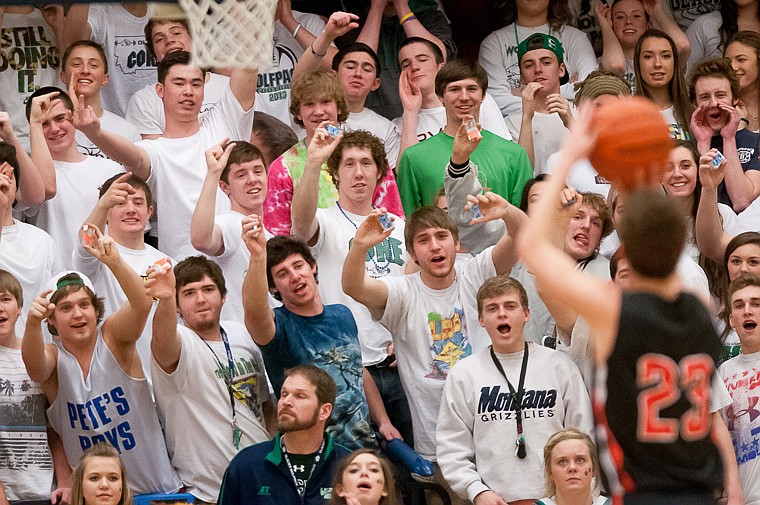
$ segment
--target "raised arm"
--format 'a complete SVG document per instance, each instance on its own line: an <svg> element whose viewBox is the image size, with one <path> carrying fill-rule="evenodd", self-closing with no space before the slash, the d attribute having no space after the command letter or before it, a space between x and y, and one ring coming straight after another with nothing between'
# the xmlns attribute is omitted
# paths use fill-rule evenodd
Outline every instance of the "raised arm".
<svg viewBox="0 0 760 505"><path fill-rule="evenodd" d="M335 139L324 129L329 122L325 120L315 132L308 146L307 155L303 176L295 186L293 193L293 198L291 206L291 233L312 247L317 241L319 230L319 225L316 215L318 205L319 181L322 165L329 157L342 139L342 133Z"/></svg>
<svg viewBox="0 0 760 505"><path fill-rule="evenodd" d="M49 113L57 104L59 100L56 98L59 92L56 92L32 98L32 104L29 120L30 126L30 144L31 158L42 180L44 195L44 200L48 200L54 197L57 191L55 170L51 154L44 136L42 124L49 119Z"/></svg>
<svg viewBox="0 0 760 505"><path fill-rule="evenodd" d="M603 47L600 66L604 69L614 72L621 75L625 72L626 66L626 59L622 47L613 30L611 14L611 8L606 2L598 2L594 7L594 15L600 28L602 35Z"/></svg>
<svg viewBox="0 0 760 505"><path fill-rule="evenodd" d="M221 175L227 163L230 153L236 144L230 143L228 138L205 151L207 173L191 220L191 243L194 248L206 254L213 256L219 256L224 253L224 240L222 228L214 223L216 199Z"/></svg>
<svg viewBox="0 0 760 505"><path fill-rule="evenodd" d="M88 223L94 225L101 230L105 229L107 222L107 215L110 209L119 205L126 204L129 195L135 194L135 189L127 182L132 175L132 172L126 172L114 181L106 192L100 198L91 212L82 224Z"/></svg>
<svg viewBox="0 0 760 505"><path fill-rule="evenodd" d="M102 129L98 118L91 106L85 105L83 96L78 97L70 96L75 106L73 118L75 127L81 131L104 153L111 159L123 165L126 170L133 173L142 179L147 180L151 173L151 163L149 155L145 150L123 137Z"/></svg>
<svg viewBox="0 0 760 505"><path fill-rule="evenodd" d="M402 24L406 38L415 37L423 38L436 44L441 49L444 59L448 59L450 54L446 46L441 39L429 31L421 22L410 8L408 0L392 0L399 20L405 20Z"/></svg>
<svg viewBox="0 0 760 505"><path fill-rule="evenodd" d="M314 68L320 68L325 71L330 71L333 57L337 53L337 49L329 44L333 41L324 46L316 44L318 37L316 36L303 25L298 29L299 22L294 17L291 6L291 0L278 0L275 17L292 36L295 33L294 37L296 41L304 50L301 58L306 57L308 53L314 53L308 48L312 47L319 54L314 56L320 59L318 66ZM291 80L295 80L295 71ZM353 28L359 27L357 23ZM298 27L297 33L295 32Z"/></svg>
<svg viewBox="0 0 760 505"><path fill-rule="evenodd" d="M532 122L534 117L535 105L535 95L542 87L540 83L531 82L524 86L521 97L522 103L521 126L518 140L518 144L524 148L528 156L531 167L535 166L535 155Z"/></svg>
<svg viewBox="0 0 760 505"><path fill-rule="evenodd" d="M177 328L176 285L173 269L163 272L151 269L145 282L145 296L159 301L153 319L151 350L154 359L165 373L173 373L180 359L182 344Z"/></svg>
<svg viewBox="0 0 760 505"><path fill-rule="evenodd" d="M34 299L27 315L26 327L22 342L22 357L29 376L33 381L43 384L51 378L57 366L57 353L54 345L44 343L41 326L43 320L47 319L53 313L55 305L46 298L53 290L47 290Z"/></svg>
<svg viewBox="0 0 760 505"><path fill-rule="evenodd" d="M84 249L94 256L112 272L127 299L125 303L105 320L102 327L102 332L104 339L115 355L117 350L125 352L133 352L136 341L140 338L151 309L151 299L144 295L143 282L139 275L121 258L116 244L112 237L104 235L97 229L98 239L91 245L84 244Z"/></svg>
<svg viewBox="0 0 760 505"><path fill-rule="evenodd" d="M665 7L662 0L650 0L643 3L644 7L655 27L660 29L671 37L677 48L681 62L687 62L690 54L690 44L689 39L674 19L670 10Z"/></svg>
<svg viewBox="0 0 760 505"><path fill-rule="evenodd" d="M321 68L329 72L333 56L337 52L332 46L334 40L351 30L359 27L357 15L339 11L333 13L328 20L324 30L315 38L304 46L305 50L298 61L292 75L292 81L296 81L300 75ZM303 27L298 30L299 37L304 32L308 33ZM289 0L280 0L279 7L280 3L284 3ZM294 20L294 26L294 30L296 25Z"/></svg>
<svg viewBox="0 0 760 505"><path fill-rule="evenodd" d="M399 94L403 110L400 144L398 158L400 160L402 153L409 147L415 145L419 142L417 135L417 130L419 122L419 113L422 107L423 98L422 93L418 86L411 80L409 67L402 69L399 79Z"/></svg>
<svg viewBox="0 0 760 505"><path fill-rule="evenodd" d="M483 223L494 220L501 219L504 223L508 232L503 234L492 250L492 259L498 275L508 274L519 258L517 250L516 241L521 231L528 220L527 216L519 209L511 204L499 195L491 192L476 196L468 195L468 210L476 202L479 206L483 217L473 220L473 224Z"/></svg>
<svg viewBox="0 0 760 505"><path fill-rule="evenodd" d="M6 112L0 112L0 139L7 144L13 146L16 151L16 156L19 168L20 176L17 182L19 186L16 195L16 200L23 205L27 207L33 207L41 204L45 199L45 190L43 181L39 171L32 160L26 152L14 133L9 114ZM52 159L46 147L44 151L51 166L47 168L52 168ZM41 161L45 158L41 157Z"/></svg>
<svg viewBox="0 0 760 505"><path fill-rule="evenodd" d="M89 4L83 3L81 4L75 4L71 5L66 15L64 22L63 47L60 48L60 55L74 42L80 40L89 40L92 33L92 29L88 22L89 12Z"/></svg>
<svg viewBox="0 0 760 505"><path fill-rule="evenodd" d="M699 252L722 265L726 248L732 237L723 231L719 215L717 189L724 176L723 172L727 163L725 159L717 169L713 169L711 163L717 153L714 149L702 155L699 161L699 178L702 184L702 189L695 222L695 236Z"/></svg>
<svg viewBox="0 0 760 505"><path fill-rule="evenodd" d="M345 261L342 273L342 286L345 293L352 298L372 310L382 311L385 309L388 297L388 290L386 284L380 280L371 278L366 273L365 258L370 248L375 246L383 241L391 234L394 227L384 232L378 217L385 211L384 207L372 211L358 228Z"/></svg>
<svg viewBox="0 0 760 505"><path fill-rule="evenodd" d="M271 342L275 334L274 313L268 303L268 295L266 241L263 225L263 221L259 216L251 215L245 217L242 222L242 237L251 255L248 269L246 273L243 285L243 301L245 326L257 345L266 345Z"/></svg>
<svg viewBox="0 0 760 505"><path fill-rule="evenodd" d="M518 248L524 263L535 276L537 285L547 296L556 298L557 303L564 303L587 319L592 327L592 337L596 339L597 361L606 360L614 341L618 316L620 309L620 294L609 284L588 274L578 271L576 263L562 250L553 243L553 222L562 207L578 206L583 202L580 194L573 194L575 202L564 197L564 205L558 205L557 198L565 189L565 181L571 166L578 160L587 157L594 144L594 136L589 131L590 118L582 116L574 124L564 143L558 164L530 218L530 222L518 240Z"/></svg>
<svg viewBox="0 0 760 505"><path fill-rule="evenodd" d="M247 68L237 68L232 71L230 78L230 89L244 111L248 111L253 107L255 99L258 80L258 70Z"/></svg>
<svg viewBox="0 0 760 505"><path fill-rule="evenodd" d="M383 14L389 0L371 0L369 10L365 21L357 38L357 42L361 42L368 45L376 52L378 51L379 40Z"/></svg>

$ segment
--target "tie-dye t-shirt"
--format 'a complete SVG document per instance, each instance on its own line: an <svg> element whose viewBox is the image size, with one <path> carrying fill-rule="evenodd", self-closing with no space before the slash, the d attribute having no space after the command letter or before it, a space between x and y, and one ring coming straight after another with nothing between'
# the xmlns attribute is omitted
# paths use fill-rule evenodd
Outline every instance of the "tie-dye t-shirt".
<svg viewBox="0 0 760 505"><path fill-rule="evenodd" d="M266 229L275 235L285 235L290 233L291 223L290 209L293 196L293 189L303 175L307 156L307 146L305 140L301 140L295 145L271 163L268 169L268 191L264 206L264 221ZM387 175L380 181L373 194L373 204L377 207L385 207L387 211L398 216L404 215L399 192L393 172L389 169ZM333 182L325 164L320 175L319 185L318 208L326 208L338 201L338 191Z"/></svg>

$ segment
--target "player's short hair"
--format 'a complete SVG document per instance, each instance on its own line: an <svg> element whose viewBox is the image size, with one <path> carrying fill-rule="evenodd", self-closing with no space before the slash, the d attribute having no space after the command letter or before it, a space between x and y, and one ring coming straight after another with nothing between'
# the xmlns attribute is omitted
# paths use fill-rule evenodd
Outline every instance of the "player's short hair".
<svg viewBox="0 0 760 505"><path fill-rule="evenodd" d="M645 277L662 279L673 273L684 246L686 235L686 223L681 211L672 200L654 190L642 189L629 194L626 199L626 209L619 224L618 232L627 258L633 270Z"/></svg>
<svg viewBox="0 0 760 505"><path fill-rule="evenodd" d="M450 231L456 243L459 239L458 228L447 212L437 207L431 206L424 206L415 210L407 220L405 226L404 235L407 252L414 253L414 239L418 232L433 228L440 228Z"/></svg>
<svg viewBox="0 0 760 505"><path fill-rule="evenodd" d="M199 255L188 257L181 261L174 267L176 295L178 301L181 289L188 284L201 281L207 275L217 287L221 295L226 295L227 291L225 280L221 267L214 261L209 259L204 256Z"/></svg>
<svg viewBox="0 0 760 505"><path fill-rule="evenodd" d="M79 40L72 43L66 50L62 58L61 68L64 69L74 49L81 47L89 47L96 50L100 58L103 65L104 71L107 75L109 70L107 58L103 46L95 41L89 40Z"/></svg>
<svg viewBox="0 0 760 505"><path fill-rule="evenodd" d="M348 117L348 109L344 91L341 86L335 74L317 70L304 73L299 78L292 82L291 89L291 97L290 112L294 118L294 122L304 128L303 120L299 118L302 103L309 100L317 100L328 99L334 101L337 107L338 115L337 119L339 123L345 122Z"/></svg>
<svg viewBox="0 0 760 505"><path fill-rule="evenodd" d="M153 197L152 192L148 184L141 178L133 174L125 181L135 189L139 189L144 192L146 199L147 206L149 207L153 205ZM102 198L116 180L123 176L123 173L119 173L106 180L99 189L98 199Z"/></svg>
<svg viewBox="0 0 760 505"><path fill-rule="evenodd" d="M333 378L324 370L312 364L302 364L285 370L284 375L284 379L293 376L299 375L307 379L310 383L316 387L316 395L320 406L326 404L335 405L337 393L337 388Z"/></svg>
<svg viewBox="0 0 760 505"><path fill-rule="evenodd" d="M458 58L449 61L438 72L435 79L435 91L437 96L443 96L448 84L466 79L475 79L484 96L488 88L488 77L485 70L477 61Z"/></svg>
<svg viewBox="0 0 760 505"><path fill-rule="evenodd" d="M476 296L478 315L482 315L484 300L491 298L514 292L518 294L519 301L523 309L529 310L529 302L527 292L521 283L515 279L506 275L497 275L486 280L479 289Z"/></svg>
<svg viewBox="0 0 760 505"><path fill-rule="evenodd" d="M258 147L246 141L235 141L235 145L232 150L225 166L220 176L220 180L228 184L228 177L232 165L245 163L250 161L261 160L264 165L265 171L267 167L262 154Z"/></svg>
<svg viewBox="0 0 760 505"><path fill-rule="evenodd" d="M360 130L354 130L344 134L340 142L326 162L329 173L336 188L339 188L338 172L340 163L343 155L343 151L348 148L365 148L370 150L371 156L376 165L378 177L376 182L382 180L388 174L388 164L383 141L378 138L368 131Z"/></svg>

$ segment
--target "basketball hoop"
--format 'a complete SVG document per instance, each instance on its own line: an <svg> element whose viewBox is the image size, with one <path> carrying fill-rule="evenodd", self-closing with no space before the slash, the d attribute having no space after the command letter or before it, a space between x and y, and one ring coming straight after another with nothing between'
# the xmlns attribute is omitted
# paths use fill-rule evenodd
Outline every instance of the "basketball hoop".
<svg viewBox="0 0 760 505"><path fill-rule="evenodd" d="M257 68L271 65L273 45L274 16L277 0L182 0L177 0L185 12L193 40L192 51L192 64L206 68L214 67L225 68Z"/></svg>

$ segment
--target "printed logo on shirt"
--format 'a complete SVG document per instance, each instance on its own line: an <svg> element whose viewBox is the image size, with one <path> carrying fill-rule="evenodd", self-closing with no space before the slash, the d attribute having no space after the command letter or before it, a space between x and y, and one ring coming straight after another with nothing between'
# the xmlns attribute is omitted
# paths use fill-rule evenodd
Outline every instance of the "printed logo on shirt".
<svg viewBox="0 0 760 505"><path fill-rule="evenodd" d="M737 150L741 164L744 165L748 164L751 160L755 151L755 148L741 147L737 149Z"/></svg>
<svg viewBox="0 0 760 505"><path fill-rule="evenodd" d="M46 401L39 384L30 380L26 374L22 375L12 368L3 367L6 363L0 360L0 417L3 425L0 429L0 447L2 447L2 456L0 460L0 471L8 470L23 471L33 469L52 470L52 465L47 442L45 409Z"/></svg>
<svg viewBox="0 0 760 505"><path fill-rule="evenodd" d="M323 499L328 499L331 497L333 489L332 487L324 487L320 488L320 494Z"/></svg>
<svg viewBox="0 0 760 505"><path fill-rule="evenodd" d="M114 42L114 46L112 52L116 68L120 70L123 75L133 75L138 73L151 72L156 72L156 61L154 56L148 54L145 38L141 36L118 36Z"/></svg>
<svg viewBox="0 0 760 505"><path fill-rule="evenodd" d="M260 491L259 489L258 495L271 496L270 487L268 486L261 486Z"/></svg>
<svg viewBox="0 0 760 505"><path fill-rule="evenodd" d="M450 368L461 359L470 355L472 351L469 340L462 330L463 309L455 307L453 315L445 317L435 312L428 313L428 319L432 340L431 350L433 359L430 365L430 372L424 377L441 380L445 380Z"/></svg>
<svg viewBox="0 0 760 505"><path fill-rule="evenodd" d="M404 263L403 252L404 250L401 241L393 237L389 237L375 246L369 249L365 257L365 268L368 275L373 278L383 277L390 273L390 265L393 264L403 267ZM349 249L350 249L354 238L349 240Z"/></svg>
<svg viewBox="0 0 760 505"><path fill-rule="evenodd" d="M120 453L134 449L136 445L129 421L122 419L132 410L122 388L116 387L110 391L91 399L84 403L77 403L67 402L70 426L71 429L79 433L80 446L83 451L100 442L109 443ZM92 436L87 432L100 431Z"/></svg>
<svg viewBox="0 0 760 505"><path fill-rule="evenodd" d="M739 465L760 457L760 395L760 369L752 368L738 372L729 378L725 379L725 384L732 398L732 404L727 407L725 413L726 423L732 437L736 459Z"/></svg>
<svg viewBox="0 0 760 505"><path fill-rule="evenodd" d="M717 9L720 5L719 0L670 0L670 8L680 25L685 27L698 17Z"/></svg>
<svg viewBox="0 0 760 505"><path fill-rule="evenodd" d="M259 383L262 379L262 374L253 360L248 358L234 359L235 372L235 376L231 383L232 390L234 395L237 400L248 408L260 421L263 419L261 409L259 403L258 391L260 387ZM215 371L216 377L226 382L228 380L229 370L225 360L222 367L218 366Z"/></svg>
<svg viewBox="0 0 760 505"><path fill-rule="evenodd" d="M500 385L482 387L478 407L478 413L482 422L499 421L507 421L515 419L516 404L516 396ZM538 418L553 418L555 414L556 401L558 396L556 389L548 390L525 390L521 403L522 419Z"/></svg>
<svg viewBox="0 0 760 505"><path fill-rule="evenodd" d="M59 52L53 41L49 41L43 25L34 26L2 28L0 32L0 72L11 70L17 71L18 79L17 91L22 94L31 93L40 88L39 84L35 82L38 69L57 69L60 65Z"/></svg>
<svg viewBox="0 0 760 505"><path fill-rule="evenodd" d="M667 125L668 127L669 133L672 138L676 140L690 140L690 137L687 132L683 127L683 126L679 124L672 123Z"/></svg>
<svg viewBox="0 0 760 505"><path fill-rule="evenodd" d="M284 100L288 100L289 91L291 86L292 73L297 63L298 59L297 55L289 48L283 45L278 44L278 39L275 37L273 51L273 66L271 71L261 71L258 76L257 93L268 96L268 101L272 102Z"/></svg>

